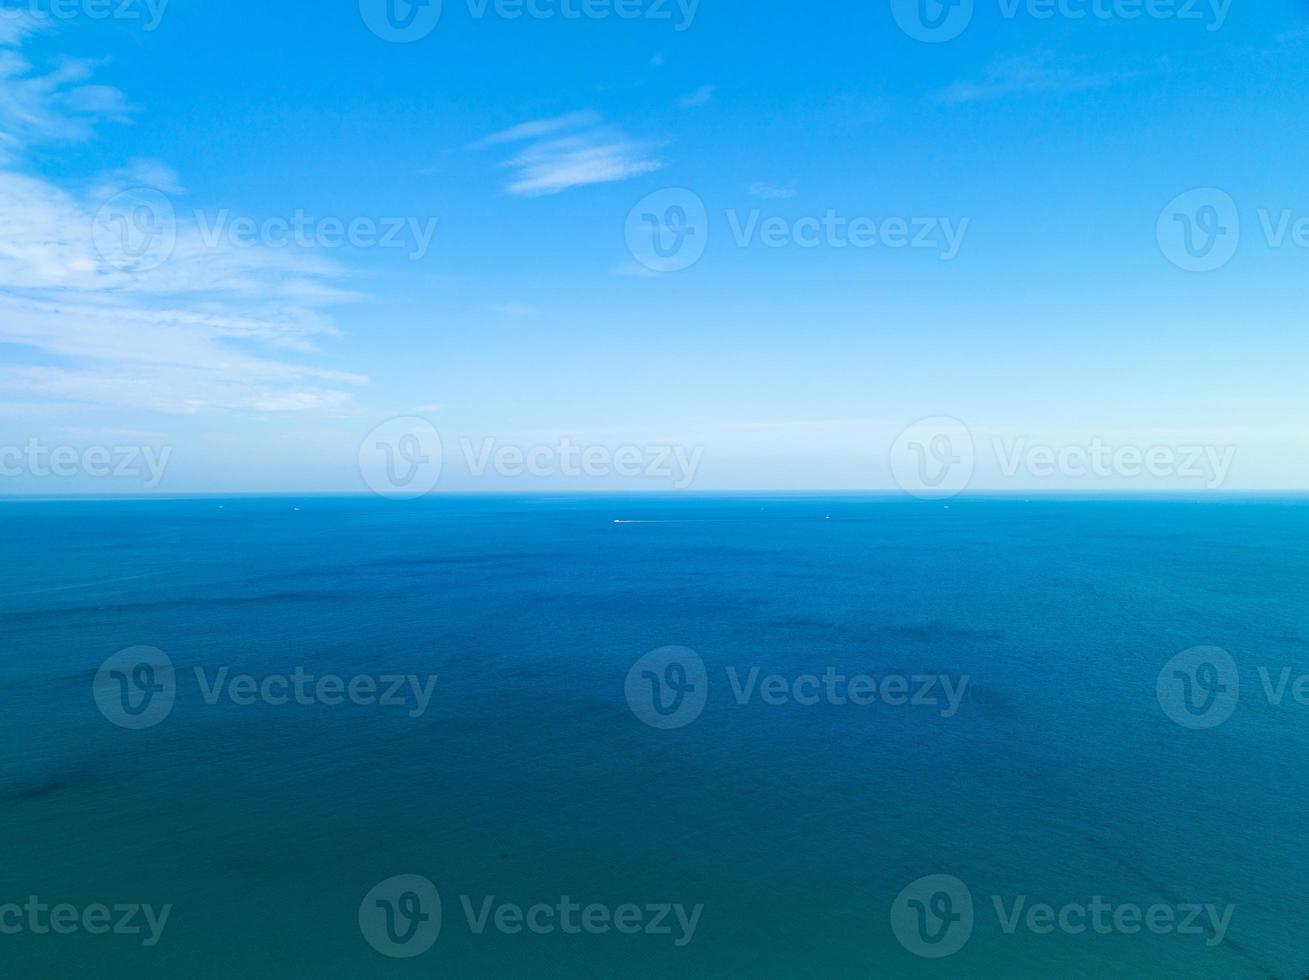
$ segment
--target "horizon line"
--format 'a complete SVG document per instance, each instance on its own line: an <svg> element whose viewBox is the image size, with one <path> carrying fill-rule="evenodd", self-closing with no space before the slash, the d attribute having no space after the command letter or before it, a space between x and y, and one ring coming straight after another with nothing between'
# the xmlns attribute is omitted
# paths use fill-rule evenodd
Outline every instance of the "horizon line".
<svg viewBox="0 0 1309 980"><path fill-rule="evenodd" d="M739 488L708 490L464 490L431 491L419 497L394 499L370 491L348 490L276 491L272 490L198 491L167 493L0 493L0 502L124 501L289 498L376 499L398 504L445 498L497 497L508 498L574 497L615 498L663 497L668 498L782 496L837 497L899 499L927 504L973 499L1027 500L1033 498L1076 498L1085 500L1147 498L1195 499L1233 497L1309 497L1309 488L1200 489L1194 490L1168 489L1095 491L1055 489L1015 490L982 489L935 497L918 496L898 489L839 489L807 488L801 489Z"/></svg>

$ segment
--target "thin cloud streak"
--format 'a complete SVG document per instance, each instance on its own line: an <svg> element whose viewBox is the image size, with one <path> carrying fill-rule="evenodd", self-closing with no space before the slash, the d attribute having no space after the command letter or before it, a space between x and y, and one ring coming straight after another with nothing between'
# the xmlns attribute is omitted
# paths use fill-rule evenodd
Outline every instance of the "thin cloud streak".
<svg viewBox="0 0 1309 980"><path fill-rule="evenodd" d="M582 110L564 115L523 123L484 138L474 145L475 148L534 139L565 131L595 126L602 122L599 114L592 110Z"/></svg>
<svg viewBox="0 0 1309 980"><path fill-rule="evenodd" d="M0 370L0 396L18 392L22 397L4 402L21 412L38 396L50 403L143 408L172 414L212 410L345 412L354 387L367 383L367 377L313 365L320 340L338 335L327 308L359 297L335 285L346 271L309 253L205 241L195 221L178 216L167 221L172 247L155 267L116 265L97 248L102 206L117 194L146 186L162 198L180 198L185 190L169 168L151 161L132 161L78 193L21 170L18 162L29 145L91 139L97 123L127 119L128 101L115 88L87 83L93 66L90 62L68 62L42 75L15 50L0 47L0 342L19 349ZM0 44L15 45L35 31L21 19L0 18Z"/></svg>
<svg viewBox="0 0 1309 980"><path fill-rule="evenodd" d="M1097 73L1087 74L1060 67L1051 67L1035 59L1012 59L995 64L981 81L957 81L938 94L937 101L946 105L959 105L991 101L1007 97L1046 93L1065 94L1102 88L1118 81L1121 76L1113 73Z"/></svg>
<svg viewBox="0 0 1309 980"><path fill-rule="evenodd" d="M710 103L713 99L716 92L716 85L706 84L693 92L683 96L679 100L679 105L684 108L697 107Z"/></svg>
<svg viewBox="0 0 1309 980"><path fill-rule="evenodd" d="M524 123L484 138L477 146L525 142L529 144L499 166L515 172L505 191L516 196L539 196L555 194L577 187L618 181L662 169L666 164L650 154L648 145L631 140L614 128L600 125L601 117L591 109ZM557 134L580 129L567 135Z"/></svg>

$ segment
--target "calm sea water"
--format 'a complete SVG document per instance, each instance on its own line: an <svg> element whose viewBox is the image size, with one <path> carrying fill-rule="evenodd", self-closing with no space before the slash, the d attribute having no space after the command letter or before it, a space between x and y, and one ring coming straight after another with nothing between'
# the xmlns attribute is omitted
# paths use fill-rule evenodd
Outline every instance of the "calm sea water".
<svg viewBox="0 0 1309 980"><path fill-rule="evenodd" d="M157 945L125 933L0 934L4 975L24 977L843 977L1302 978L1309 970L1309 707L1266 697L1258 670L1309 672L1309 507L1304 500L954 500L707 498L456 498L407 503L339 498L0 503L0 902L172 906ZM1224 936L1004 930L991 897L1035 903L1233 906ZM201 678L291 675L297 667L314 676L437 675L425 712L408 705L207 701ZM969 678L956 714L923 704L768 703L756 689L744 705L731 684L751 671L793 679L810 674ZM1225 648L1239 669L1240 697L1228 721L1207 729L1176 724L1161 707L1156 682L1169 658L1198 644ZM958 953L939 961L916 955L892 931L891 907L906 886L930 874L962 881L976 904L972 931ZM426 877L441 894L441 935L422 956L392 960L371 946L359 909L372 888L402 874ZM694 649L705 665L703 712L681 729L652 728L624 695L629 671L646 652L672 645ZM143 645L160 649L174 666L172 711L149 728L121 728L96 703L97 670L117 651ZM640 908L640 933L511 930L468 923L492 895L490 908L560 903ZM662 904L701 909L693 935L643 931ZM379 894L405 914L404 889Z"/></svg>

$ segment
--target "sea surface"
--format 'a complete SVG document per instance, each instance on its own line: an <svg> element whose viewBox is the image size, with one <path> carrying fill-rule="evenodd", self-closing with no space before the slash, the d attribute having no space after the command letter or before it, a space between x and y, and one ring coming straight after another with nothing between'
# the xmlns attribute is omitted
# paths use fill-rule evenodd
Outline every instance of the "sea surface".
<svg viewBox="0 0 1309 980"><path fill-rule="evenodd" d="M1270 497L1179 499L709 497L442 497L407 503L342 497L0 502L0 968L4 977L915 978L1285 978L1309 974L1309 706L1268 697L1261 678L1309 674L1309 500ZM1223 936L1146 930L1004 927L1013 904L1231 907ZM1240 681L1228 719L1173 720L1158 683L1172 657L1201 645L1228 652ZM292 699L212 690L222 677L435 677L425 708L346 698ZM974 905L969 935L954 954L899 938L891 912L928 875L963 883ZM37 931L12 908L34 899L47 904L171 907L162 932ZM827 675L968 680L956 712L916 697L843 702L794 679ZM514 907L559 906L564 897L610 923L624 905L628 931L560 927L560 912L515 930ZM113 683L160 688L138 716L115 709ZM737 689L753 670L789 680L743 697ZM660 932L656 908L700 909L692 935L668 912ZM151 676L123 668L138 647L154 648ZM963 915L961 905L933 905L948 889L927 888L919 907ZM396 958L412 935L424 951Z"/></svg>

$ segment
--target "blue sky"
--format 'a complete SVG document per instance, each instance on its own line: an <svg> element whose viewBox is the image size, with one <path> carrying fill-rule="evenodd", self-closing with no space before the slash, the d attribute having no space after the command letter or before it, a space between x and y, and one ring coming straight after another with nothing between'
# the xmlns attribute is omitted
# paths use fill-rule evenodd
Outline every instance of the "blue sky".
<svg viewBox="0 0 1309 980"><path fill-rule="evenodd" d="M927 44L900 28L890 1L803 9L779 2L630 3L643 17L567 16L582 0L537 0L547 16L510 19L471 0L447 0L430 35L396 44L371 31L358 0L277 7L240 0L129 0L65 2L60 17L5 0L0 47L0 446L167 446L170 464L157 492L363 490L359 449L387 419L423 417L439 432L445 461L438 489L673 489L656 467L633 476L468 471L486 446L683 447L700 455L691 489L895 489L895 440L922 418L961 419L976 444L975 489L1194 489L1189 477L1004 472L1003 455L1014 447L1087 445L1235 449L1222 489L1309 487L1305 310L1309 251L1288 230L1307 216L1309 3L1157 2L1170 16L1129 17L1133 0L979 0L958 38ZM703 255L685 269L650 269L626 231L637 203L669 188L704 204ZM1178 225L1169 204L1193 188L1215 188L1236 211L1240 244L1220 268L1189 272L1157 228ZM137 261L105 253L105 222L160 199L172 210L168 255ZM924 228L924 247L859 246L824 231L810 248L790 237L828 217ZM4 475L0 492L131 492L133 483L81 473L52 479L23 463ZM332 221L401 229L398 248L332 243ZM279 247L276 223L304 215L314 245ZM785 244L769 248L759 227L772 218ZM962 235L945 259L939 221ZM1263 226L1290 217L1280 245ZM229 235L238 218L252 219L252 236Z"/></svg>

